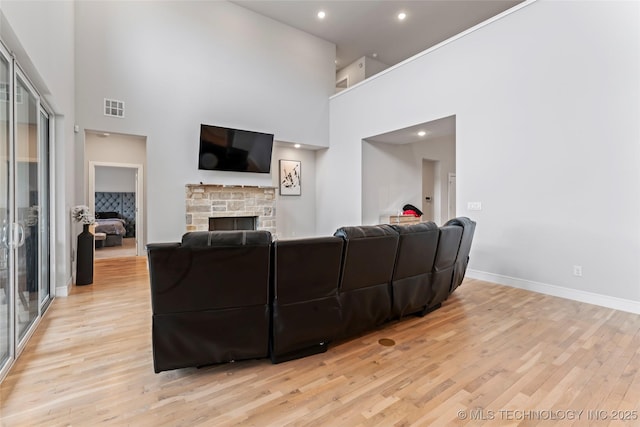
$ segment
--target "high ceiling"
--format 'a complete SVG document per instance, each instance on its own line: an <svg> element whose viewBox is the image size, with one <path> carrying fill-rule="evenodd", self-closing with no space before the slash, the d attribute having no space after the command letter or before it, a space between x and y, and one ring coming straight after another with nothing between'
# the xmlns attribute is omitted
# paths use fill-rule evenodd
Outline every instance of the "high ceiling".
<svg viewBox="0 0 640 427"><path fill-rule="evenodd" d="M336 65L338 69L350 64L362 56L371 56L388 65L394 65L522 2L522 0L422 0L414 1L392 0L358 0L354 1L330 0L321 1L311 0L233 0L233 3L336 44ZM406 18L401 21L397 17L400 12L406 13ZM324 19L319 19L317 13L322 10L326 15Z"/></svg>

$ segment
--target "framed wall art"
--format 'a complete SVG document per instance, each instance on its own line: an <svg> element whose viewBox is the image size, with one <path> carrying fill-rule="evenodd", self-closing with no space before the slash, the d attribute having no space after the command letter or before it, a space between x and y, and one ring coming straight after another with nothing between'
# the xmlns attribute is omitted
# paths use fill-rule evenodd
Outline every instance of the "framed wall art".
<svg viewBox="0 0 640 427"><path fill-rule="evenodd" d="M279 162L279 187L280 195L287 196L297 196L301 195L301 162L296 160L281 160Z"/></svg>

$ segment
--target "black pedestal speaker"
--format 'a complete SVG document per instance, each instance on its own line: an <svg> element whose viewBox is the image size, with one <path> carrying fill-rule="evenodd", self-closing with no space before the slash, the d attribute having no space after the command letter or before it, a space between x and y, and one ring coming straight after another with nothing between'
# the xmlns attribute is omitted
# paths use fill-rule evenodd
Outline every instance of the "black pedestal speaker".
<svg viewBox="0 0 640 427"><path fill-rule="evenodd" d="M83 231L77 236L77 252L76 275L76 285L88 285L93 283L94 248L94 235L89 230L89 224L83 224Z"/></svg>

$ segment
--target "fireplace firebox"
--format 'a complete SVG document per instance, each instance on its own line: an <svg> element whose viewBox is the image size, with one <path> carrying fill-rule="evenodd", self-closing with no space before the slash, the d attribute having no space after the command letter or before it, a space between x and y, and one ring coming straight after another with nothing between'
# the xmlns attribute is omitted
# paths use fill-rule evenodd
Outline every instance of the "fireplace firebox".
<svg viewBox="0 0 640 427"><path fill-rule="evenodd" d="M209 231L222 230L257 230L257 216L236 216L232 217L209 217Z"/></svg>

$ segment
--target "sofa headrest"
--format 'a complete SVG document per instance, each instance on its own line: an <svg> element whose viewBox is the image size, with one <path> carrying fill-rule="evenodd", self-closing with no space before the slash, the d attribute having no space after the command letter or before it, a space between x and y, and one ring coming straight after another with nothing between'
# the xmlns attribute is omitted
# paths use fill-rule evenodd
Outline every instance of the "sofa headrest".
<svg viewBox="0 0 640 427"><path fill-rule="evenodd" d="M346 239L358 239L371 237L394 236L398 237L398 233L389 225L386 225L357 226L341 227L334 234L334 236Z"/></svg>
<svg viewBox="0 0 640 427"><path fill-rule="evenodd" d="M211 247L242 246L269 246L271 243L271 232L260 230L248 230L246 231L212 231L190 232L183 235L182 240L182 247L200 248Z"/></svg>
<svg viewBox="0 0 640 427"><path fill-rule="evenodd" d="M281 239L274 241L274 247L278 248L287 247L316 246L327 245L336 245L341 246L344 244L344 240L336 237L330 236L323 236L319 237L307 237L295 239Z"/></svg>
<svg viewBox="0 0 640 427"><path fill-rule="evenodd" d="M393 229L397 232L402 235L419 233L426 232L434 232L438 230L438 226L433 222L425 222L417 224L399 226L401 225L392 225Z"/></svg>
<svg viewBox="0 0 640 427"><path fill-rule="evenodd" d="M475 222L467 217L458 217L451 219L444 224L447 225L451 225L460 226L464 228L471 227L472 225L475 229Z"/></svg>

